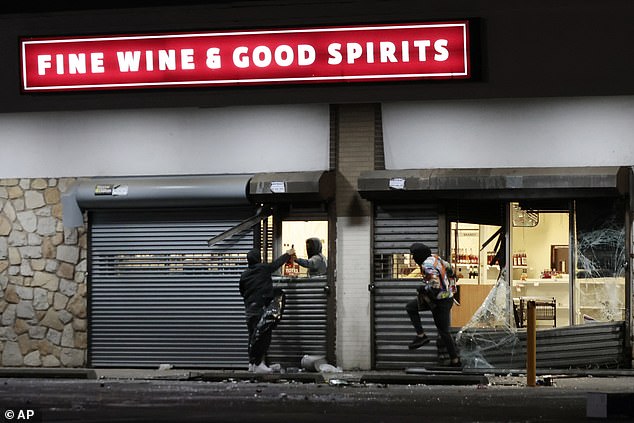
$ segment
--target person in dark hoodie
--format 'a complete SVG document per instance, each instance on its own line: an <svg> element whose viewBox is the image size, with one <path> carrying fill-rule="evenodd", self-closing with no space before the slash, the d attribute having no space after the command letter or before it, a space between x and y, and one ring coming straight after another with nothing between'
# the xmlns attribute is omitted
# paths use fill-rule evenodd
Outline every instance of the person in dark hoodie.
<svg viewBox="0 0 634 423"><path fill-rule="evenodd" d="M311 237L306 240L306 248L308 259L299 258L295 258L295 260L299 265L308 269L308 277L323 276L327 275L327 259L322 253L322 244L319 238Z"/></svg>
<svg viewBox="0 0 634 423"><path fill-rule="evenodd" d="M450 367L462 367L454 340L449 331L451 310L453 303L453 293L455 286L455 276L450 264L437 255L432 253L429 247L421 243L415 243L410 246L410 252L415 262L419 265L424 283L418 289L418 297L406 303L406 309L417 335L409 345L409 349L416 349L431 341L423 329L419 311L430 310L439 336L446 346L450 359Z"/></svg>
<svg viewBox="0 0 634 423"><path fill-rule="evenodd" d="M244 300L246 319L249 337L249 371L259 373L269 373L273 370L265 364L264 359L270 345L273 325L266 321L270 319L268 315L276 312L280 314L281 310L277 306L277 311L273 300L284 295L274 289L271 275L285 263L295 252L292 248L271 263L262 263L260 250L254 248L247 253L248 268L241 275L239 285L239 291ZM281 319L281 314L276 317Z"/></svg>

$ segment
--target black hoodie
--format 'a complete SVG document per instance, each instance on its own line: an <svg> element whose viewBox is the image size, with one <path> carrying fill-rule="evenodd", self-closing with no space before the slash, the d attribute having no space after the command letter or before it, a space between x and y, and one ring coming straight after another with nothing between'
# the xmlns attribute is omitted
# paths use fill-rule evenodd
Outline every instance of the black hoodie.
<svg viewBox="0 0 634 423"><path fill-rule="evenodd" d="M262 263L259 249L253 249L247 253L248 268L242 273L239 284L240 293L244 300L246 306L255 303L262 306L266 305L273 299L274 295L271 275L287 261L291 257L285 253L271 263Z"/></svg>
<svg viewBox="0 0 634 423"><path fill-rule="evenodd" d="M296 262L303 267L308 268L308 277L323 276L327 274L327 259L322 253L322 245L319 238L314 237L306 239L306 247L308 259L296 258Z"/></svg>

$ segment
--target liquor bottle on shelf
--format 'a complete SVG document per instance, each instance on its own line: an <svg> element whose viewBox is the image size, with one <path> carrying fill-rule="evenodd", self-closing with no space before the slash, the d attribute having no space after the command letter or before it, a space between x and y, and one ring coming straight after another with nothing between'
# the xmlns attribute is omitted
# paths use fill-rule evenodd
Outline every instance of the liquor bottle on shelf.
<svg viewBox="0 0 634 423"><path fill-rule="evenodd" d="M476 266L469 266L468 271L468 278L471 279L478 279L479 274L478 267Z"/></svg>

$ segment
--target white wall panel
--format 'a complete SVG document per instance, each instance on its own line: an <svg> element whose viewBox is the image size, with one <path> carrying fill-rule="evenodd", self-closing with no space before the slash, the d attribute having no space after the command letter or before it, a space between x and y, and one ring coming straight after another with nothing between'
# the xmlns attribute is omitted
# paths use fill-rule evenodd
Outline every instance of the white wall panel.
<svg viewBox="0 0 634 423"><path fill-rule="evenodd" d="M382 104L386 162L387 169L428 168L514 167L617 166L634 164L634 96L596 97L537 99L510 99L455 101L403 102Z"/></svg>
<svg viewBox="0 0 634 423"><path fill-rule="evenodd" d="M92 111L0 114L0 150L2 154L1 178L198 174L245 173L271 171L328 170L329 122L328 105L290 105L285 106L238 107L211 109L190 108Z"/></svg>

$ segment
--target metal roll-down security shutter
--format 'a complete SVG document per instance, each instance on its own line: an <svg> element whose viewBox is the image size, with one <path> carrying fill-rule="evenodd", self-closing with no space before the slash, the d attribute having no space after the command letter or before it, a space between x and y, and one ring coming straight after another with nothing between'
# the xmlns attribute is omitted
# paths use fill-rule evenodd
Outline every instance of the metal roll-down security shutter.
<svg viewBox="0 0 634 423"><path fill-rule="evenodd" d="M274 286L283 289L286 294L286 306L282 319L273 331L271 343L267 358L270 363L279 363L285 367L300 367L303 355L325 356L330 363L335 363L334 344L334 295L330 295L329 278L323 277L301 278L275 277ZM327 220L327 214L322 207L333 198L335 176L333 172L325 171L312 171L308 172L281 172L256 174L250 181L249 197L253 203L274 204L294 204L292 215L295 219L315 220ZM265 226L262 244L271 246L268 256L269 262L274 258L272 248L274 241L272 236L274 228ZM271 236L265 242L265 233Z"/></svg>
<svg viewBox="0 0 634 423"><path fill-rule="evenodd" d="M416 287L421 284L419 279L406 280L394 277L395 267L392 261L392 253L409 253L409 246L414 242L423 242L436 252L438 248L438 213L436 205L408 204L395 205L379 204L375 208L373 243L374 261L372 290L374 345L374 368L378 370L385 369L401 369L426 363L437 363L436 337L437 333L430 312L421 312L422 324L433 341L423 347L412 351L408 350L408 344L416 334L405 310L406 303L416 297Z"/></svg>
<svg viewBox="0 0 634 423"><path fill-rule="evenodd" d="M246 267L246 252L253 247L253 231L249 230L234 236L213 247L206 245L209 238L233 227L254 213L252 208L216 207L208 209L136 210L98 210L90 214L90 345L90 364L95 367L155 367L165 363L176 367L245 368L247 363L247 336L242 299L238 290L240 274Z"/></svg>
<svg viewBox="0 0 634 423"><path fill-rule="evenodd" d="M273 282L275 286L284 290L286 294L286 306L282 320L273 332L272 341L268 354L268 358L271 363L279 363L286 367L300 367L301 360L304 355L313 355L327 357L328 303L328 295L327 282L325 278L304 278L300 280L284 279Z"/></svg>

